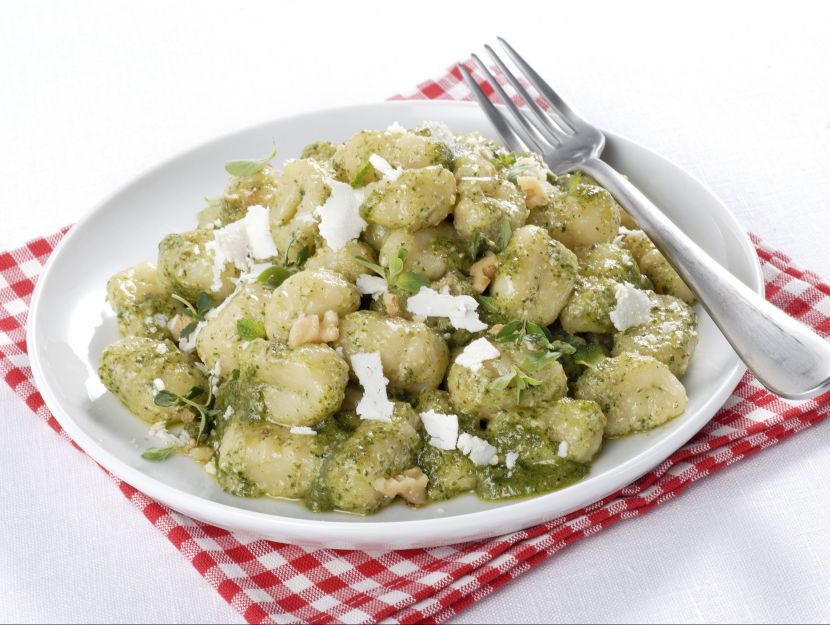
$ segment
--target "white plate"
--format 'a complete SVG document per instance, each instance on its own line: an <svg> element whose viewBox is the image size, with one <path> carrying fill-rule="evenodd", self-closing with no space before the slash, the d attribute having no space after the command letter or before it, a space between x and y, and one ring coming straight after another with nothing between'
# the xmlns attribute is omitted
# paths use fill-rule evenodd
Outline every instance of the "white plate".
<svg viewBox="0 0 830 625"><path fill-rule="evenodd" d="M196 463L182 456L157 464L140 459L141 450L155 444L147 436L147 428L102 387L95 372L102 349L117 338L115 319L104 313L105 283L112 274L139 261L154 260L157 243L168 232L192 229L204 195L219 195L226 181L224 161L266 154L275 141L281 158L296 157L306 143L322 139L343 140L359 129L384 127L394 122L411 127L425 120L441 120L457 131L477 130L495 138L495 132L476 106L464 102L390 102L323 111L273 121L225 136L187 152L147 172L102 202L74 226L52 255L37 284L29 316L28 345L35 380L50 410L77 444L109 471L160 502L191 516L232 530L241 530L280 541L337 548L388 549L447 544L505 533L546 521L586 505L621 488L660 463L695 434L717 411L739 380L744 368L706 314L700 311L700 344L684 382L689 394L689 408L678 420L650 433L607 443L585 480L560 491L521 501L485 503L470 495L416 510L395 504L369 519L338 513L313 514L295 502L236 498L221 491ZM748 285L761 293L763 282L755 251L738 223L718 199L690 175L646 149L609 132L605 158L627 176L699 244Z"/></svg>

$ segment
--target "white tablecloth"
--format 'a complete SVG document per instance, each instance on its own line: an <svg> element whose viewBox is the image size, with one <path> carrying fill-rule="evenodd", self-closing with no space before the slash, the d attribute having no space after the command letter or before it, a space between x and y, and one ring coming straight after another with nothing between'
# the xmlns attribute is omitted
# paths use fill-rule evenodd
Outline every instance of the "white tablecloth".
<svg viewBox="0 0 830 625"><path fill-rule="evenodd" d="M448 2L364 2L287 8L250 1L243 3L126 3L114 2L5 4L0 21L0 166L3 182L0 250L72 222L107 192L163 158L213 136L280 114L353 102L374 101L405 91L500 33L508 37L588 119L661 152L705 181L732 209L744 225L819 273L830 275L827 243L830 226L830 13L812 3L791 2L773 8L725 3L530 3L464 9ZM826 423L696 485L676 501L573 546L454 619L459 622L830 621L830 426ZM129 504L96 465L61 440L4 386L0 387L0 620L7 622L242 622L173 546Z"/></svg>

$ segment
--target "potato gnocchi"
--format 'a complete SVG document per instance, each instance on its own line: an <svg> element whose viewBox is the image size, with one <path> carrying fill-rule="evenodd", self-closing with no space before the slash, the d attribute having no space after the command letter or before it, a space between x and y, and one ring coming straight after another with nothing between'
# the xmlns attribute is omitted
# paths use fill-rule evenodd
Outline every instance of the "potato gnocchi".
<svg viewBox="0 0 830 625"><path fill-rule="evenodd" d="M201 463L223 490L240 497L264 496L302 501L310 510L372 514L398 500L414 507L468 493L489 501L533 495L569 485L586 475L606 439L652 430L683 414L688 402L682 382L698 341L694 296L678 275L605 189L580 174L554 176L535 153L514 153L475 133L456 133L431 121L409 130L399 126L358 132L344 143L319 141L277 169L266 159L228 162L230 180L224 193L199 212L194 230L169 234L160 242L156 264L142 263L113 275L106 287L122 339L104 349L98 371L103 384L162 441L142 454L147 461L161 461L179 452Z"/></svg>

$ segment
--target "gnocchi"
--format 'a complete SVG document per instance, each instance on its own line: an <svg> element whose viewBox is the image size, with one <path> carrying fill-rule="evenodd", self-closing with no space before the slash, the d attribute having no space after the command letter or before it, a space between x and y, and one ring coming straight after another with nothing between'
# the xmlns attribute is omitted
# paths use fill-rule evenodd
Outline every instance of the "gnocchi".
<svg viewBox="0 0 830 625"><path fill-rule="evenodd" d="M238 497L271 497L300 501L311 510L372 514L397 500L415 507L469 493L489 501L539 494L567 486L586 475L606 439L649 431L681 415L689 402L681 381L697 345L697 319L690 290L642 232L633 223L607 191L585 175L554 175L536 153L513 153L476 133L454 133L440 123L425 123L418 127L359 131L344 142L317 141L278 167L267 158L227 164L232 176L223 194L198 214L194 230L166 235L159 244L157 267L144 262L113 275L106 291L121 338L102 352L98 376L113 395L168 446L144 451L145 460L158 461L177 451L201 463L222 489Z"/></svg>

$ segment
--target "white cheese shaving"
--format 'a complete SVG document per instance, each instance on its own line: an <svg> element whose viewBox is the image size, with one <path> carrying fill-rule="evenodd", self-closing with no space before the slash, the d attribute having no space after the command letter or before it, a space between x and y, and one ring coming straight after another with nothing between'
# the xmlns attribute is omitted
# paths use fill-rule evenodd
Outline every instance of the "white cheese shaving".
<svg viewBox="0 0 830 625"><path fill-rule="evenodd" d="M458 439L457 447L459 451L468 456L473 463L477 466L481 466L494 465L498 463L498 456L496 448L477 436L473 436L463 432Z"/></svg>
<svg viewBox="0 0 830 625"><path fill-rule="evenodd" d="M164 354L168 353L169 349L168 345L165 343L160 343L156 348L156 352L159 354Z"/></svg>
<svg viewBox="0 0 830 625"><path fill-rule="evenodd" d="M163 380L159 378L155 378L152 383L155 389L159 392L165 390L165 384Z"/></svg>
<svg viewBox="0 0 830 625"><path fill-rule="evenodd" d="M245 217L229 224L225 227L214 230L214 239L205 244L205 248L213 255L213 282L210 288L215 292L222 288L221 274L229 262L242 272L250 270L254 260L262 260L276 256L278 253L270 232L270 209L259 205L249 207Z"/></svg>
<svg viewBox="0 0 830 625"><path fill-rule="evenodd" d="M562 441L559 445L557 455L562 458L567 458L569 449L569 445L567 441Z"/></svg>
<svg viewBox="0 0 830 625"><path fill-rule="evenodd" d="M455 359L455 363L465 367L476 373L481 367L484 361L495 359L500 356L499 350L488 340L482 337L471 342L464 349Z"/></svg>
<svg viewBox="0 0 830 625"><path fill-rule="evenodd" d="M365 198L365 189L354 189L348 184L329 179L328 183L331 189L331 193L326 202L316 209L314 214L320 218L319 229L320 235L325 239L328 246L335 251L342 249L348 242L357 238L368 224L361 216L359 209Z"/></svg>
<svg viewBox="0 0 830 625"><path fill-rule="evenodd" d="M420 413L420 417L423 423L427 433L430 437L429 444L437 448L444 450L455 450L458 439L458 417L454 414L447 414L439 413L433 410L424 412Z"/></svg>
<svg viewBox="0 0 830 625"><path fill-rule="evenodd" d="M233 406L229 405L226 409L222 416L226 420L230 419L233 415L235 411L234 410Z"/></svg>
<svg viewBox="0 0 830 625"><path fill-rule="evenodd" d="M364 390L364 393L356 408L357 413L363 420L374 420L390 422L394 409L394 404L388 399L387 390L388 379L383 374L382 363L379 352L353 354L351 358L351 366Z"/></svg>
<svg viewBox="0 0 830 625"><path fill-rule="evenodd" d="M369 156L368 161L376 170L382 174L385 179L392 181L396 180L403 172L402 169L393 167L391 164L382 157L374 153Z"/></svg>
<svg viewBox="0 0 830 625"><path fill-rule="evenodd" d="M290 434L303 435L316 436L317 432L313 429L309 427L305 426L294 426L290 428Z"/></svg>
<svg viewBox="0 0 830 625"><path fill-rule="evenodd" d="M190 438L189 434L184 430L183 430L177 434L168 431L164 421L160 421L153 424L148 431L149 435L163 442L168 445L177 446L184 446L189 442Z"/></svg>
<svg viewBox="0 0 830 625"><path fill-rule="evenodd" d="M374 276L366 274L361 274L356 281L356 285L359 291L363 295L370 295L376 300L381 294L388 292L388 285L386 280L379 276Z"/></svg>
<svg viewBox="0 0 830 625"><path fill-rule="evenodd" d="M615 288L616 306L610 313L610 318L615 328L619 331L623 331L631 327L637 326L647 322L650 318L651 301L646 293L627 284L618 284Z"/></svg>
<svg viewBox="0 0 830 625"><path fill-rule="evenodd" d="M514 468L518 459L519 455L518 453L512 451L507 453L505 456L505 464L506 468L510 469Z"/></svg>
<svg viewBox="0 0 830 625"><path fill-rule="evenodd" d="M447 317L453 326L458 329L463 329L474 332L486 329L487 325L480 320L476 311L479 304L473 297L466 295L456 296L449 294L448 287L444 286L439 293L427 287L421 287L418 293L407 300L407 310L412 314L427 317Z"/></svg>

